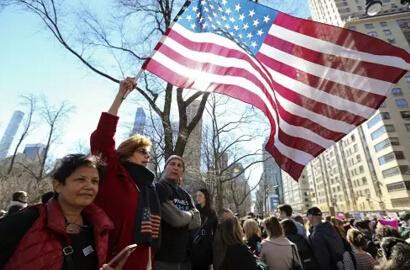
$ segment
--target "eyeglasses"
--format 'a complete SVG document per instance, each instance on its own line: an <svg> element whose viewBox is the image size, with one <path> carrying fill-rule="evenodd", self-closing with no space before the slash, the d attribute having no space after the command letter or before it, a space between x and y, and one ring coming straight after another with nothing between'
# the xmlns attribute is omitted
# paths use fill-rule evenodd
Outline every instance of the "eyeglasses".
<svg viewBox="0 0 410 270"><path fill-rule="evenodd" d="M135 151L144 155L150 155L150 153L147 149L141 148L140 148Z"/></svg>

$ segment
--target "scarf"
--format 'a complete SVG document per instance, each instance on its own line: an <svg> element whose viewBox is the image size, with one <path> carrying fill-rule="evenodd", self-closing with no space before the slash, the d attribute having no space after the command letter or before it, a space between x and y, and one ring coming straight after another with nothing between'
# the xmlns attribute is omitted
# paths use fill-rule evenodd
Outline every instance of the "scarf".
<svg viewBox="0 0 410 270"><path fill-rule="evenodd" d="M130 175L139 189L140 192L139 197L139 202L136 216L135 231L135 235L134 239L136 244L144 244L155 248L159 248L159 239L161 218L160 217L160 202L153 182L154 178L154 174L148 169L143 166L131 162L125 161L122 164Z"/></svg>

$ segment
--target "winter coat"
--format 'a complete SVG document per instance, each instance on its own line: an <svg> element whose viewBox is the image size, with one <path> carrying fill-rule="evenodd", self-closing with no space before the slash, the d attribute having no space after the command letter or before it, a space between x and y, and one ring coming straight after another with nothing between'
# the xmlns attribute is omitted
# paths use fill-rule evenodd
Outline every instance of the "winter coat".
<svg viewBox="0 0 410 270"><path fill-rule="evenodd" d="M340 236L336 230L333 225L328 222L324 222L317 225L313 227L313 230L309 237L309 241L314 252L315 257L318 263L318 270L331 270L338 269L336 265L338 262L343 261L343 255L345 251L344 245L342 240Z"/></svg>
<svg viewBox="0 0 410 270"><path fill-rule="evenodd" d="M261 247L261 243L262 239L257 235L256 234L251 237L251 238L246 241L247 246L249 247L253 254L256 254L254 255L259 256L260 251Z"/></svg>
<svg viewBox="0 0 410 270"><path fill-rule="evenodd" d="M304 270L316 270L317 268L317 263L312 249L309 243L304 237L297 233L297 234L287 236L288 239L295 244L296 244L297 248L303 267Z"/></svg>
<svg viewBox="0 0 410 270"><path fill-rule="evenodd" d="M139 200L139 191L137 186L131 176L120 162L115 149L115 144L114 137L119 117L107 113L102 113L96 130L92 133L90 142L91 144L91 153L101 155L107 165L104 178L100 185L99 191L95 201L95 203L103 209L112 220L115 228L110 235L108 259L112 258L125 247L135 242L136 219L137 215ZM149 258L150 247L145 245L138 245L137 249L130 255L123 269L126 270L146 270ZM151 262L155 253L153 249L151 252Z"/></svg>
<svg viewBox="0 0 410 270"><path fill-rule="evenodd" d="M298 254L296 245L284 237L279 237L277 238L270 238L262 240L262 247L261 251L260 256L265 263L269 266L269 269L282 270L290 270L293 265L301 265L300 259Z"/></svg>
<svg viewBox="0 0 410 270"><path fill-rule="evenodd" d="M222 267L223 270L256 270L257 268L256 259L251 252L248 247L244 244L235 244L227 247L225 255L223 260Z"/></svg>
<svg viewBox="0 0 410 270"><path fill-rule="evenodd" d="M199 205L196 205L197 209L199 210L201 217L201 227L197 229L192 231L191 261L192 270L207 270L212 263L213 257L213 241L217 226L218 222L216 212L213 210L206 210Z"/></svg>
<svg viewBox="0 0 410 270"><path fill-rule="evenodd" d="M65 229L65 218L57 200L53 199L46 204L41 204L29 207L16 214L4 219L0 223L0 253L7 253L11 255L8 259L6 265L2 268L5 258L1 257L0 267L4 270L32 269L47 270L58 270L62 269L64 259L62 249L62 241L69 243L70 238ZM92 226L94 241L94 250L95 248L99 267L105 262L108 246L108 240L109 230L113 230L113 225L103 210L92 203L82 211L84 218L89 221Z"/></svg>

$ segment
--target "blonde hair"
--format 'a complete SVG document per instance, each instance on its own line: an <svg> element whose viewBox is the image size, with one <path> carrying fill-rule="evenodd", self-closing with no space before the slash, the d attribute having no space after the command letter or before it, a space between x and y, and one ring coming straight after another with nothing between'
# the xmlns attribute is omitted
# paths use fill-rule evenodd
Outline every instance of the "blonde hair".
<svg viewBox="0 0 410 270"><path fill-rule="evenodd" d="M357 229L353 228L352 228L348 230L347 235L347 239L351 244L357 248L357 247L364 248L366 247L366 239L364 234Z"/></svg>
<svg viewBox="0 0 410 270"><path fill-rule="evenodd" d="M139 148L146 148L151 147L152 143L150 139L148 137L138 134L137 134L130 137L124 141L118 146L117 151L118 156L121 161L123 161L127 159L132 156L135 151Z"/></svg>
<svg viewBox="0 0 410 270"><path fill-rule="evenodd" d="M253 219L248 219L244 221L243 227L244 231L246 240L248 240L252 238L252 236L257 235L259 238L261 235L261 231L259 227L257 222Z"/></svg>

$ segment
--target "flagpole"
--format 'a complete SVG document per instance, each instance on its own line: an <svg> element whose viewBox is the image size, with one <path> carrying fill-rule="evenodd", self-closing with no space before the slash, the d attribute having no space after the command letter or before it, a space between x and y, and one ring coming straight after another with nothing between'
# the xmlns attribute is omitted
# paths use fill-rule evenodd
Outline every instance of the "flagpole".
<svg viewBox="0 0 410 270"><path fill-rule="evenodd" d="M151 53L150 57L148 57L137 74L135 78L135 87L124 94L122 98L124 100L134 88L136 90L137 82L142 73L145 69L144 66L147 60L148 62L152 56L156 51L155 48ZM174 19L171 23L168 29L172 28L172 27L176 22L180 16L190 4L191 4L192 0L186 0L186 1L183 5L180 10L177 14ZM165 33L161 38L159 42L159 44L163 44L163 42L167 36Z"/></svg>

